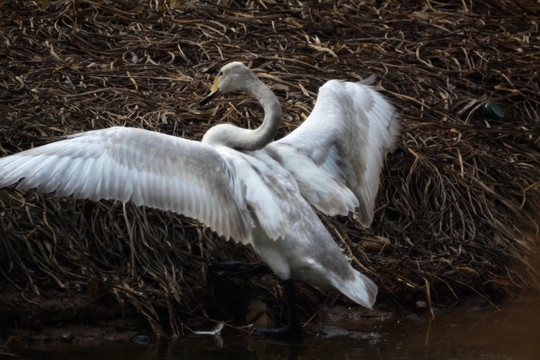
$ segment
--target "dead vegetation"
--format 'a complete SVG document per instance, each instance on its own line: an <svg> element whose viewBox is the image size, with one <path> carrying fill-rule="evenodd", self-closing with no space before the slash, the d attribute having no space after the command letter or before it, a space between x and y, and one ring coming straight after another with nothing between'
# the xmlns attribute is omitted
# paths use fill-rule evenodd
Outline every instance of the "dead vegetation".
<svg viewBox="0 0 540 360"><path fill-rule="evenodd" d="M358 267L380 283L380 303L407 306L420 299L431 307L458 303L472 293L492 302L519 289L539 287L536 269L540 201L539 32L540 8L537 2L516 0L443 2L431 1L324 1L315 2L247 1L189 2L154 0L134 1L63 0L1 2L0 93L0 155L6 155L51 141L56 136L117 125L138 127L199 140L207 129L218 122L231 122L244 127L256 127L262 114L253 100L236 94L202 109L197 104L210 85L215 70L230 60L247 61L282 100L284 118L280 137L295 128L311 110L318 87L331 78L355 80L376 74L385 93L402 113L404 129L399 149L387 159L374 225L366 231L347 218L324 219L335 238ZM271 276L249 282L215 282L207 278L207 263L213 259L257 260L251 250L220 239L194 221L171 214L108 201L96 203L8 189L0 189L0 288L3 294L16 294L20 301L37 301L55 296L90 296L98 301L115 299L126 311L135 312L146 319L156 334L179 334L199 320L243 318L248 302L258 297L280 308L279 286ZM328 294L302 284L301 308L304 321L311 319ZM8 326L25 326L13 302L2 299L0 320ZM481 111L488 99L504 109L504 119L489 118ZM376 234L391 241L383 246L362 247L361 241Z"/></svg>

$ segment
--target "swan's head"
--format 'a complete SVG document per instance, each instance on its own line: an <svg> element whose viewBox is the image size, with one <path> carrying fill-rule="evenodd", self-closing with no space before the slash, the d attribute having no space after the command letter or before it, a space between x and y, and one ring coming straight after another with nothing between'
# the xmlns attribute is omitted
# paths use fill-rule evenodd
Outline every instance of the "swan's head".
<svg viewBox="0 0 540 360"><path fill-rule="evenodd" d="M244 90L248 90L247 87L253 82L253 78L256 78L252 71L245 65L239 62L231 62L220 69L216 78L215 79L211 88L207 95L200 101L199 105L204 105L219 93L224 93Z"/></svg>

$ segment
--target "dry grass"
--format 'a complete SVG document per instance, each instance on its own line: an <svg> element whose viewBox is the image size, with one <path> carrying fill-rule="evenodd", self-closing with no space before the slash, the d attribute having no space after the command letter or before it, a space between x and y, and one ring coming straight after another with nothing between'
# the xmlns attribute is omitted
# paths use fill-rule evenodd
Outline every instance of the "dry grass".
<svg viewBox="0 0 540 360"><path fill-rule="evenodd" d="M134 126L198 140L211 125L224 121L255 128L262 114L253 100L237 94L203 109L196 104L209 87L214 71L230 60L247 61L282 100L284 117L280 136L294 129L311 110L318 87L332 77L353 80L376 74L382 87L403 115L404 130L399 150L388 158L373 227L363 231L347 218L325 220L336 240L344 247L358 267L380 282L382 302L386 297L404 305L420 299L434 306L461 301L467 294L476 293L491 301L518 288L538 287L537 258L540 169L540 91L538 83L540 6L534 1L507 0L475 2L383 1L379 8L371 1L321 1L317 3L269 1L222 1L218 2L65 0L6 2L1 3L0 128L0 152L2 156L50 141L56 136L117 125ZM10 189L0 189L0 289L46 297L59 291L67 296L104 294L144 316L157 334L178 334L198 319L241 316L249 299L259 296L279 305L279 288L270 276L241 286L246 295L230 310L218 303L236 294L207 283L206 266L211 259L255 260L252 250L222 241L194 221L166 213L113 202L93 203ZM302 285L302 314L306 320L316 311L326 294ZM392 244L379 252L365 250L360 240L375 234L389 238ZM487 119L479 109L488 99L500 104L506 113L504 119Z"/></svg>

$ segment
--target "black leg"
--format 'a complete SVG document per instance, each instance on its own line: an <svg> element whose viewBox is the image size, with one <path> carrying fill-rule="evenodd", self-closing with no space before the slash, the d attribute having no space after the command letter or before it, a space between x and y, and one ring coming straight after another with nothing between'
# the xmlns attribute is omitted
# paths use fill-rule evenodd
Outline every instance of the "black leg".
<svg viewBox="0 0 540 360"><path fill-rule="evenodd" d="M231 261L229 262L211 262L209 265L209 270L213 272L219 276L227 276L244 278L256 276L261 276L267 274L272 274L271 270L266 264L262 263L246 263L235 261Z"/></svg>
<svg viewBox="0 0 540 360"><path fill-rule="evenodd" d="M301 328L299 322L298 324L296 309L296 302L295 287L294 283L292 279L288 279L283 282L287 298L288 306L288 323L284 328L279 328L261 327L257 329L258 332L266 336L276 338L280 337L293 336L297 336L301 334Z"/></svg>
<svg viewBox="0 0 540 360"><path fill-rule="evenodd" d="M292 279L283 281L285 293L287 298L288 308L288 323L285 327L281 328L261 327L257 328L258 332L268 337L281 338L288 336L296 336L301 334L301 327L297 319L295 286ZM259 276L273 273L271 269L264 263L245 263L234 261L228 262L213 262L209 264L209 270L219 276L228 276L244 278L255 276Z"/></svg>

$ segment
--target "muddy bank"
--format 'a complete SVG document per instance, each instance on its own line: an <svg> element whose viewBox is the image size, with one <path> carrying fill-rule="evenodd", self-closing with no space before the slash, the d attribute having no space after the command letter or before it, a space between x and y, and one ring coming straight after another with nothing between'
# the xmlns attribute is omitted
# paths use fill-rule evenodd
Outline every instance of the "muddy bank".
<svg viewBox="0 0 540 360"><path fill-rule="evenodd" d="M7 350L31 344L56 345L92 345L116 342L151 343L160 340L170 340L169 336L156 336L144 317L128 304L123 306L111 298L96 298L85 294L65 293L61 292L51 293L47 297L32 295L23 298L20 294L3 292L1 296L4 305L0 310L0 342ZM397 307L395 303L382 299L372 311L356 306L347 306L336 304L322 304L310 318L302 322L304 334L309 337L327 332L344 334L348 332L369 332L374 328L382 324L410 317L420 317L431 318L431 309L439 316L447 312L495 310L484 298L471 296L458 307L428 309L421 301L406 309ZM257 326L274 325L279 316L271 306L255 299L247 308L239 308L238 303L227 306L237 306L236 312L244 315L239 318L220 318L216 320L200 319L191 322L191 327L182 336L190 335L195 331L208 331L216 327L216 321L223 321L226 325L222 333L230 335L246 335L260 337L254 330ZM508 307L508 301L500 307Z"/></svg>
<svg viewBox="0 0 540 360"><path fill-rule="evenodd" d="M130 341L130 338L148 328L146 321L133 310L122 306L116 301L109 299L97 299L84 294L80 294L60 292L52 292L45 297L29 294L23 297L21 293L11 293L4 291L1 296L2 300L2 307L0 311L0 336L3 345L8 346L12 343L74 344L97 343L116 341Z"/></svg>

